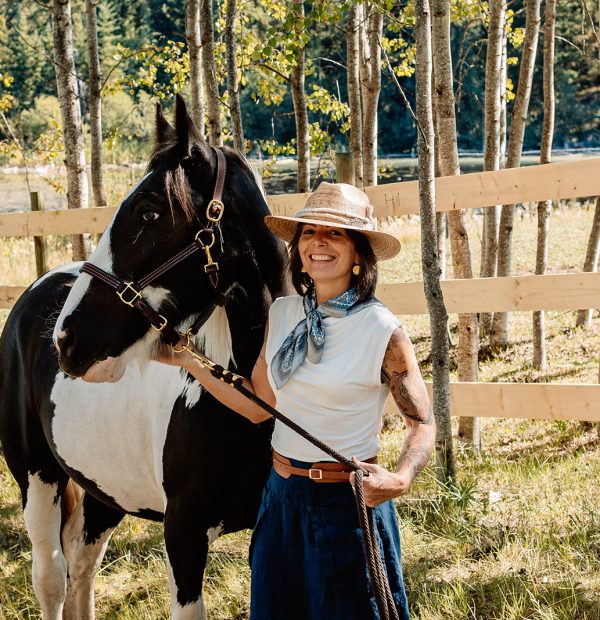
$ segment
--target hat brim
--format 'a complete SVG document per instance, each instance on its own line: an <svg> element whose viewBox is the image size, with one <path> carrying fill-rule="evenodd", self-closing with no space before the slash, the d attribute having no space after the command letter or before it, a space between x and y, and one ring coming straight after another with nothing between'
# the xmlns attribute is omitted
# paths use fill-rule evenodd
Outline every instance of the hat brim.
<svg viewBox="0 0 600 620"><path fill-rule="evenodd" d="M377 259L380 260L387 260L396 256L399 252L401 248L400 242L397 238L390 234L379 231L375 231L356 226L346 225L334 221L320 220L283 216L275 216L269 215L264 218L265 223L272 232L285 241L289 243L293 238L299 223L304 224L322 225L351 230L358 232L366 236Z"/></svg>

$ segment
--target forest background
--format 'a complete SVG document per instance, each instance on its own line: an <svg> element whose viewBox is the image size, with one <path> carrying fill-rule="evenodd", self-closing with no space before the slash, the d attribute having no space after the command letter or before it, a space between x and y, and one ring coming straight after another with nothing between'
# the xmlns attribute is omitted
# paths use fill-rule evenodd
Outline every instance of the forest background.
<svg viewBox="0 0 600 620"><path fill-rule="evenodd" d="M174 0L103 0L97 4L99 56L103 74L102 101L104 161L123 163L143 160L147 156L154 115L153 101L158 98L170 105L174 91L189 95L189 64L186 39L185 3ZM51 13L42 1L4 0L0 3L0 107L23 146L38 160L58 163L62 147L60 111L57 97L53 58ZM277 1L242 0L238 3L239 29L240 104L248 156L295 155L295 123L292 96L287 75L293 55L293 16ZM554 149L600 147L600 76L597 35L589 18L598 8L577 0L561 0L557 9L555 65L556 115ZM348 146L349 112L347 90L345 13L347 2L316 2L307 7L308 28L304 28L306 91L312 156ZM391 72L395 74L408 102L414 109L415 67L414 12L407 2L386 2L381 7L385 14L381 42L389 61L384 60L378 110L378 149L380 154L408 154L416 150L416 126ZM460 0L452 3L452 45L456 99L458 148L463 151L483 152L484 134L485 62L488 3ZM89 75L84 0L72 1L75 59L84 121L89 118ZM524 1L509 2L507 17L508 47L507 87L508 115L518 79L520 47L523 41L525 20ZM540 150L543 110L541 46L539 46L523 149ZM224 115L228 113L224 36L226 3L217 3L214 10L217 73ZM8 164L14 154L14 145L3 122L0 127L3 150L0 163ZM225 142L232 140L225 123Z"/></svg>

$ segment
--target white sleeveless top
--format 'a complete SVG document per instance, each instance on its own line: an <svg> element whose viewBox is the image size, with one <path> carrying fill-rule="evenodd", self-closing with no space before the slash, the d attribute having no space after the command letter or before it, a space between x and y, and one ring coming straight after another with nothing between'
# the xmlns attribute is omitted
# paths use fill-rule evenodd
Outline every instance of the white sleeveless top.
<svg viewBox="0 0 600 620"><path fill-rule="evenodd" d="M343 318L329 317L324 318L325 342L322 357L319 363L312 363L307 357L293 373L281 390L277 390L271 372L271 361L288 335L305 316L302 297L295 295L277 299L271 306L269 313L269 328L266 346L266 358L268 379L277 400L277 408L301 426L348 458L354 456L361 460L369 459L378 453L384 403L389 393L388 387L381 383L381 369L386 349L392 333L399 325L399 320L384 306L372 305ZM280 422L276 420L272 441L273 448L283 456L308 462L331 461L329 456Z"/></svg>

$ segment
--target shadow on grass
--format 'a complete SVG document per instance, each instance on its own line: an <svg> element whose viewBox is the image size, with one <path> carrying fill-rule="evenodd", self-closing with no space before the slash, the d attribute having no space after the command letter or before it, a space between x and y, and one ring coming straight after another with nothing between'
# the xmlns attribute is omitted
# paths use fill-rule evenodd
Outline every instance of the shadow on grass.
<svg viewBox="0 0 600 620"><path fill-rule="evenodd" d="M567 457L577 457L591 450L597 449L600 445L600 435L595 435L590 430L587 437L582 437L580 424L574 423L547 435L542 438L530 439L523 441L512 442L506 446L489 449L486 455L490 462L491 466L497 467L496 459L501 455L506 462L519 463L526 469L532 464L538 468L543 464L550 464L561 462Z"/></svg>
<svg viewBox="0 0 600 620"><path fill-rule="evenodd" d="M471 620L475 618L479 620L531 620L544 617L560 620L600 620L600 607L579 584L566 581L556 581L545 583L523 571L487 578L473 575L468 578L445 580L412 582L410 578L410 566L406 566L407 588L414 620L429 618L452 618L452 620Z"/></svg>
<svg viewBox="0 0 600 620"><path fill-rule="evenodd" d="M512 382L525 383L549 383L556 379L563 378L576 377L579 370L589 365L589 361L583 361L575 360L570 364L569 368L558 369L552 372L545 372L536 376L532 376L532 373L540 373L541 371L536 370L532 367L531 362L525 362L521 364L520 368L512 368L494 375L494 382L501 382L501 379L506 379L510 378Z"/></svg>

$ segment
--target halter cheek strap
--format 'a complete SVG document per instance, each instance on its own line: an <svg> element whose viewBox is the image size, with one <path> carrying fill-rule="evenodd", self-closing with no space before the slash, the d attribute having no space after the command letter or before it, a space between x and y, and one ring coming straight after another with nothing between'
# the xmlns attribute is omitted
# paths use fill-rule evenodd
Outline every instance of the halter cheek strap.
<svg viewBox="0 0 600 620"><path fill-rule="evenodd" d="M193 242L147 275L136 281L126 281L115 276L89 262L85 262L80 269L80 273L85 273L101 281L114 290L121 301L125 304L140 311L146 318L153 329L164 333L173 344L179 340L179 335L168 323L167 319L154 310L145 300L142 294L144 288L168 271L198 251L205 251L206 263L203 268L215 290L215 299L198 317L190 329L190 334L195 334L211 315L216 305L224 305L227 297L218 291L218 281L219 264L212 259L211 249L215 242L215 230L219 230L222 216L225 208L222 199L226 170L226 161L222 151L213 147L217 157L217 176L213 196L206 209L206 225L198 231Z"/></svg>

